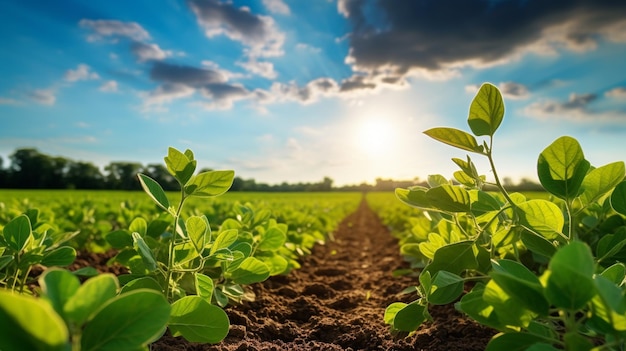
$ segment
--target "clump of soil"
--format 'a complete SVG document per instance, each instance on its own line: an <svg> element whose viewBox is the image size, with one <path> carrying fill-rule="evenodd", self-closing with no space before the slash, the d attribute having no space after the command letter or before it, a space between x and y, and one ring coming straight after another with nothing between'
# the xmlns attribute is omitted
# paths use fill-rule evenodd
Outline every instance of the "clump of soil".
<svg viewBox="0 0 626 351"><path fill-rule="evenodd" d="M391 273L395 269L402 268L403 264L396 241L363 200L357 211L345 218L334 235L335 240L315 247L311 255L303 259L302 268L285 276L273 277L262 283L250 286L257 297L255 301L227 307L226 311L231 321L231 329L226 339L217 345L207 345L190 343L181 338L174 338L167 334L151 346L153 351L194 350L200 351L321 350L429 350L437 351L452 350L483 350L490 339L496 332L467 319L452 306L437 306L429 310L435 321L425 323L418 332L408 337L401 335L392 335L383 321L384 310L391 302L402 301L408 302L416 297L397 295L406 287L417 284L416 278L406 277L394 278Z"/></svg>

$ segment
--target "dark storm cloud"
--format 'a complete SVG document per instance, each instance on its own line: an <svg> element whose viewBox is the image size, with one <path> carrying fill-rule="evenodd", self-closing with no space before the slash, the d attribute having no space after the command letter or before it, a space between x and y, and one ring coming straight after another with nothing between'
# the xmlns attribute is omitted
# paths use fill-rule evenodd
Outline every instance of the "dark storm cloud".
<svg viewBox="0 0 626 351"><path fill-rule="evenodd" d="M345 80L341 81L340 92L347 92L357 90L372 89L376 88L376 84L372 82L366 77L362 76L355 75Z"/></svg>
<svg viewBox="0 0 626 351"><path fill-rule="evenodd" d="M505 62L516 55L529 51L553 50L564 47L571 50L580 51L592 49L600 36L616 41L625 41L623 30L626 19L626 0L540 0L478 1L456 0L338 0L338 10L351 21L354 30L350 37L350 52L347 60L355 69L375 75L384 74L403 76L414 70L425 72L434 72L465 65L479 66Z"/></svg>
<svg viewBox="0 0 626 351"><path fill-rule="evenodd" d="M196 16L199 24L204 28L206 36L210 38L217 35L225 35L232 40L240 41L248 47L247 54L251 57L265 57L282 55L282 45L284 41L284 34L278 31L274 21L271 17L254 14L246 7L236 7L230 2L223 2L216 0L189 0L188 4Z"/></svg>
<svg viewBox="0 0 626 351"><path fill-rule="evenodd" d="M528 106L524 110L524 114L531 117L543 119L564 119L577 122L598 122L614 124L616 123L623 124L626 119L626 111L616 109L612 110L602 109L600 105L594 108L593 103L601 99L600 95L592 93L588 93L580 94L572 93L566 101L547 100L534 103Z"/></svg>
<svg viewBox="0 0 626 351"><path fill-rule="evenodd" d="M209 69L198 68L190 66L179 65L162 62L155 62L150 73L150 77L152 80L176 84L180 84L192 87L199 87L207 84L224 82L226 78L223 74L218 71Z"/></svg>

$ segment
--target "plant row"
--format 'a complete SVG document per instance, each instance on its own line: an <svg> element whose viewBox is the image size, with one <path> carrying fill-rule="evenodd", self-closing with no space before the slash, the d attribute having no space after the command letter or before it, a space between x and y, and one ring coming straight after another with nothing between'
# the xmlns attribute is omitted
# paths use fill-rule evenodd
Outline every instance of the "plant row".
<svg viewBox="0 0 626 351"><path fill-rule="evenodd" d="M487 158L497 191L483 191L487 178L478 172L471 158L452 160L459 168L451 180L439 175L429 176L427 188L419 186L396 190L396 196L403 203L419 210L403 221L383 213L400 230L395 232L401 237L401 252L419 272L419 284L408 289L418 295L413 303L394 303L387 307L384 318L394 331L415 332L424 321L431 319L428 306L454 303L457 309L476 321L500 332L487 345L487 350L623 350L626 346L626 187L624 162L616 162L597 167L590 164L577 140L567 136L558 138L540 153L537 163L537 176L550 197L530 198L520 193L509 193L501 184L493 157L494 135L504 117L504 103L498 88L484 83L470 105L468 122L471 132L444 127L427 130L425 134L441 142Z"/></svg>
<svg viewBox="0 0 626 351"><path fill-rule="evenodd" d="M117 253L111 262L124 266L129 273L124 275L98 274L88 267L73 272L60 268L72 263L84 242L76 241L79 231L63 232L41 218L37 209L29 208L6 223L0 236L0 283L6 288L0 291L0 350L144 350L168 330L173 337L181 336L190 342L217 343L224 339L229 331L229 319L223 308L230 303L255 299L248 285L264 281L272 275L286 274L299 267L298 258L309 253L314 245L325 241L328 234L347 213L357 207L358 195L329 198L325 201L304 200L296 207L293 202L270 199L253 203L234 201L222 204L211 199L226 192L232 184L234 171L210 171L195 173L196 161L191 150L181 152L171 147L164 161L168 170L178 182L181 189L177 197L165 192L158 182L142 173L137 176L152 205L140 208L146 213L139 213L131 206L124 205L121 212L114 214L112 230L91 242L90 247L98 247L102 250L114 249ZM38 277L31 276L35 267L48 268ZM211 203L203 206L201 199Z"/></svg>

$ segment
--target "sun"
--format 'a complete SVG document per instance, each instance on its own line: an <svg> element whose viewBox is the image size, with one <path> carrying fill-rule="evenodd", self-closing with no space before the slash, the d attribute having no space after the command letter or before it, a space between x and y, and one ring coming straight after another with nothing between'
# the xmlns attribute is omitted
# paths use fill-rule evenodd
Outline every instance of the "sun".
<svg viewBox="0 0 626 351"><path fill-rule="evenodd" d="M392 126L389 122L381 118L373 118L358 122L355 135L355 144L359 150L369 157L379 157L387 154L392 150L394 141L394 134Z"/></svg>

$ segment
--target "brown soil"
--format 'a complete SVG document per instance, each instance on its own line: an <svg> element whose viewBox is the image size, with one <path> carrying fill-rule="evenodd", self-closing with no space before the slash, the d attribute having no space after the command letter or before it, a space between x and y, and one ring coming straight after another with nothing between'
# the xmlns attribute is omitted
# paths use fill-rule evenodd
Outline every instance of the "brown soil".
<svg viewBox="0 0 626 351"><path fill-rule="evenodd" d="M434 307L429 309L435 321L425 323L418 332L410 336L393 335L383 321L384 310L391 302L402 301L409 302L416 297L397 295L406 287L417 284L416 278L407 277L393 278L391 272L403 266L396 241L363 200L357 211L345 218L334 235L335 240L316 247L311 255L303 259L302 268L285 276L273 277L263 283L250 286L256 295L256 301L226 307L232 326L226 339L216 346L189 343L182 339L166 335L151 346L153 351L195 350L199 351L294 350L483 350L495 332L463 317L452 305Z"/></svg>

